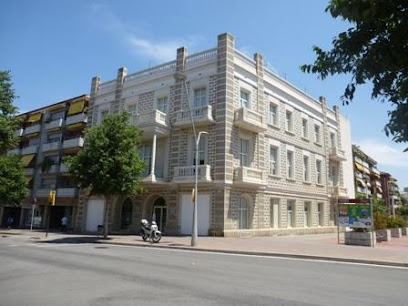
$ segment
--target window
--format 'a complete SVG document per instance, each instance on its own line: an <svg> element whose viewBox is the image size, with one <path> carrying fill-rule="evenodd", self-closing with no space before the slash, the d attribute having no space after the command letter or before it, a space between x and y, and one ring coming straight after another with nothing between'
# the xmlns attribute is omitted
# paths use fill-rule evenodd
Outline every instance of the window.
<svg viewBox="0 0 408 306"><path fill-rule="evenodd" d="M323 210L323 203L318 203L318 226L323 226L323 215L324 217Z"/></svg>
<svg viewBox="0 0 408 306"><path fill-rule="evenodd" d="M315 141L316 143L320 143L321 142L320 127L319 125L315 124L314 129Z"/></svg>
<svg viewBox="0 0 408 306"><path fill-rule="evenodd" d="M241 196L238 209L238 225L239 229L248 229L248 202L246 198Z"/></svg>
<svg viewBox="0 0 408 306"><path fill-rule="evenodd" d="M286 113L286 131L293 132L293 116L292 112L287 110Z"/></svg>
<svg viewBox="0 0 408 306"><path fill-rule="evenodd" d="M168 104L168 100L167 97L162 97L157 99L157 110L158 110L164 113L167 113Z"/></svg>
<svg viewBox="0 0 408 306"><path fill-rule="evenodd" d="M244 166L248 167L249 165L249 140L240 138L240 142L239 155L240 161L240 165L241 167Z"/></svg>
<svg viewBox="0 0 408 306"><path fill-rule="evenodd" d="M305 202L304 207L304 227L310 227L311 225L311 202Z"/></svg>
<svg viewBox="0 0 408 306"><path fill-rule="evenodd" d="M61 140L61 134L57 133L59 134L49 134L48 137L47 143L60 142Z"/></svg>
<svg viewBox="0 0 408 306"><path fill-rule="evenodd" d="M242 91L241 89L240 94L240 107L245 108L249 108L249 93L245 91Z"/></svg>
<svg viewBox="0 0 408 306"><path fill-rule="evenodd" d="M61 110L54 112L50 114L50 119L51 121L56 120L63 118L64 118L65 114L65 110Z"/></svg>
<svg viewBox="0 0 408 306"><path fill-rule="evenodd" d="M294 152L292 151L287 151L287 178L293 179L294 177Z"/></svg>
<svg viewBox="0 0 408 306"><path fill-rule="evenodd" d="M304 138L308 138L308 120L304 118L302 120L302 137Z"/></svg>
<svg viewBox="0 0 408 306"><path fill-rule="evenodd" d="M318 184L322 184L322 161L320 160L316 160L316 183Z"/></svg>
<svg viewBox="0 0 408 306"><path fill-rule="evenodd" d="M273 146L271 146L270 149L270 175L278 176L278 148Z"/></svg>
<svg viewBox="0 0 408 306"><path fill-rule="evenodd" d="M201 135L199 144L198 149L198 165L204 165L205 163L205 156L206 142L206 138ZM195 140L193 136L193 142L194 148L193 150L194 154L193 163L195 166Z"/></svg>
<svg viewBox="0 0 408 306"><path fill-rule="evenodd" d="M331 132L330 135L330 140L331 148L335 148L337 147L336 142L336 137L335 133Z"/></svg>
<svg viewBox="0 0 408 306"><path fill-rule="evenodd" d="M278 228L279 226L279 199L275 198L274 198L270 200L270 227L273 228Z"/></svg>
<svg viewBox="0 0 408 306"><path fill-rule="evenodd" d="M139 148L139 155L141 159L145 161L146 165L146 168L144 173L143 173L145 177L149 175L150 175L151 170L152 166L152 149L150 145L141 145Z"/></svg>
<svg viewBox="0 0 408 306"><path fill-rule="evenodd" d="M290 228L294 227L294 223L293 218L294 220L294 214L293 214L295 206L295 200L288 200L287 205L287 227Z"/></svg>
<svg viewBox="0 0 408 306"><path fill-rule="evenodd" d="M278 125L278 119L277 110L277 106L275 104L271 103L270 102L269 109L269 124L276 126Z"/></svg>
<svg viewBox="0 0 408 306"><path fill-rule="evenodd" d="M194 96L193 107L202 107L207 105L206 88L201 88L199 89L195 89L194 92Z"/></svg>
<svg viewBox="0 0 408 306"><path fill-rule="evenodd" d="M54 178L41 178L40 184L40 188L55 188L56 186L56 179Z"/></svg>
<svg viewBox="0 0 408 306"><path fill-rule="evenodd" d="M309 162L309 156L305 155L303 157L303 179L305 182L309 182L310 180Z"/></svg>

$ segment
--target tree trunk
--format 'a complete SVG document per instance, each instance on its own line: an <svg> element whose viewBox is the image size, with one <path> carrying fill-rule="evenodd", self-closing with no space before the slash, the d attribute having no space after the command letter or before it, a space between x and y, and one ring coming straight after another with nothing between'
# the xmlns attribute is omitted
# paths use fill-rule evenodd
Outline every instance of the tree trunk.
<svg viewBox="0 0 408 306"><path fill-rule="evenodd" d="M104 216L103 239L108 239L108 230L109 210L111 199L111 197L109 196L105 196L104 214Z"/></svg>

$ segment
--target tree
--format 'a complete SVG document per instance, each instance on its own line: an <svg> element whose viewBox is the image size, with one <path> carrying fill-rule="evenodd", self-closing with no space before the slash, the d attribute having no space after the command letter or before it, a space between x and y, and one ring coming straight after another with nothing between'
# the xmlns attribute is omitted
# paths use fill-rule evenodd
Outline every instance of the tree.
<svg viewBox="0 0 408 306"><path fill-rule="evenodd" d="M16 96L12 85L10 71L0 71L0 204L19 205L28 192L27 183L24 176L23 167L19 158L18 157L6 156L6 152L16 144L18 138L14 135L19 122L16 116L18 109L12 104Z"/></svg>
<svg viewBox="0 0 408 306"><path fill-rule="evenodd" d="M142 190L140 183L140 178L145 168L145 163L140 158L138 152L138 146L141 140L141 133L137 127L129 123L129 113L123 113L105 116L102 124L92 127L85 132L85 148L76 155L66 159L73 178L80 188L89 188L91 195L105 196L104 219L104 237L106 240L108 233L108 215L109 209L115 196L136 194Z"/></svg>
<svg viewBox="0 0 408 306"><path fill-rule="evenodd" d="M372 97L383 100L389 100L393 105L394 109L388 112L389 120L385 127L385 133L397 142L408 142L408 5L406 0L331 0L326 10L330 12L333 18L341 18L355 25L344 32L340 33L332 42L333 48L329 51L324 51L317 46L312 46L317 58L314 63L301 66L301 71L309 73L317 73L323 79L330 75L341 74L350 74L351 78L341 98L344 104L348 104L353 100L356 86L370 82L373 84Z"/></svg>

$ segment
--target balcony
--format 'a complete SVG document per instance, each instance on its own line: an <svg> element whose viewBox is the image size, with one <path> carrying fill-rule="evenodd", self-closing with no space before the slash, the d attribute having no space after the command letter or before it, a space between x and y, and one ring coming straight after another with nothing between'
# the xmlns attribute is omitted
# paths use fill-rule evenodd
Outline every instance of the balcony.
<svg viewBox="0 0 408 306"><path fill-rule="evenodd" d="M235 111L234 116L234 125L243 129L258 133L261 132L265 131L267 128L266 124L262 115L262 114L253 111L246 108L240 108Z"/></svg>
<svg viewBox="0 0 408 306"><path fill-rule="evenodd" d="M24 168L24 175L29 176L33 176L34 174L34 168Z"/></svg>
<svg viewBox="0 0 408 306"><path fill-rule="evenodd" d="M39 133L40 131L40 124L36 124L25 128L24 131L23 135L26 135L35 133Z"/></svg>
<svg viewBox="0 0 408 306"><path fill-rule="evenodd" d="M45 129L48 130L60 128L62 125L63 118L62 120L62 118L58 118L60 119L53 120L45 125Z"/></svg>
<svg viewBox="0 0 408 306"><path fill-rule="evenodd" d="M19 137L23 135L24 129L22 128L20 128L16 130L15 129L14 134L15 136Z"/></svg>
<svg viewBox="0 0 408 306"><path fill-rule="evenodd" d="M338 162L345 161L347 160L345 156L345 151L340 149L337 147L331 147L329 153L329 157L331 160L338 161Z"/></svg>
<svg viewBox="0 0 408 306"><path fill-rule="evenodd" d="M343 197L343 198L348 196L347 193L347 188L339 186L328 186L329 196L334 197Z"/></svg>
<svg viewBox="0 0 408 306"><path fill-rule="evenodd" d="M69 172L69 168L68 166L64 164L60 164L60 173L67 173Z"/></svg>
<svg viewBox="0 0 408 306"><path fill-rule="evenodd" d="M19 148L15 148L15 149L8 150L7 152L7 156L20 155L20 150Z"/></svg>
<svg viewBox="0 0 408 306"><path fill-rule="evenodd" d="M78 193L78 189L74 187L72 188L57 188L57 200L58 198L59 197L76 197Z"/></svg>
<svg viewBox="0 0 408 306"><path fill-rule="evenodd" d="M87 115L84 113L80 113L75 115L69 116L66 119L66 125L69 125L77 123L86 123L87 121Z"/></svg>
<svg viewBox="0 0 408 306"><path fill-rule="evenodd" d="M202 126L215 123L212 113L212 107L209 105L199 107L195 107L191 109L191 116L189 109L183 110L176 112L174 126L181 127L186 126L190 126L192 123L192 116L195 126Z"/></svg>
<svg viewBox="0 0 408 306"><path fill-rule="evenodd" d="M55 142L44 143L42 147L42 152L55 151L59 150L61 142L59 141L53 141Z"/></svg>
<svg viewBox="0 0 408 306"><path fill-rule="evenodd" d="M158 110L154 110L149 112L137 114L132 119L134 124L140 128L143 132L143 138L146 139L152 138L154 134L158 135L160 138L160 135L164 136L168 136L170 132L169 118L168 118L167 114L162 112Z"/></svg>
<svg viewBox="0 0 408 306"><path fill-rule="evenodd" d="M186 182L190 183L195 181L195 166L194 165L192 166L175 167L174 169L174 173L173 182ZM210 171L211 169L210 165L199 165L198 168L198 182L210 182L211 180L211 175Z"/></svg>
<svg viewBox="0 0 408 306"><path fill-rule="evenodd" d="M35 154L37 153L38 145L33 145L26 147L22 149L21 150L21 155Z"/></svg>
<svg viewBox="0 0 408 306"><path fill-rule="evenodd" d="M77 138L68 139L64 140L63 143L63 149L81 148L83 147L84 143L84 138L82 137L75 137Z"/></svg>
<svg viewBox="0 0 408 306"><path fill-rule="evenodd" d="M234 184L251 185L259 186L264 185L266 185L266 182L264 180L263 172L261 170L253 168L245 167L238 167L234 169Z"/></svg>

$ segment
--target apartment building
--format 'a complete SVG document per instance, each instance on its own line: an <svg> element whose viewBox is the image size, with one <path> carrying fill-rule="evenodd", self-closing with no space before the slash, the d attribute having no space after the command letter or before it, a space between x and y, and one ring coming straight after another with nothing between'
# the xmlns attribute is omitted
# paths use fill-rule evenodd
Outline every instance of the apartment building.
<svg viewBox="0 0 408 306"><path fill-rule="evenodd" d="M117 199L109 212L109 227L112 232L138 232L141 218L154 219L165 234L192 234L192 200L196 163L198 170L198 235L221 234L225 236L272 235L325 232L334 230L335 207L339 197L354 197L353 171L349 122L339 113L339 108L329 109L324 98L316 100L266 68L260 53L250 58L236 49L234 37L229 34L220 34L215 48L188 55L185 48L178 48L175 60L152 68L129 74L126 68L119 68L115 79L104 82L98 77L92 79L87 126L99 125L106 114L127 111L131 113L132 122L143 130L143 141L139 152L148 165L143 180L144 194L136 196L124 196ZM75 227L83 231L95 231L98 224L102 224L104 199L81 194ZM198 146L198 160L195 151L198 133L201 137Z"/></svg>
<svg viewBox="0 0 408 306"><path fill-rule="evenodd" d="M0 206L0 219L4 223L7 216L13 216L15 226L24 227L46 227L45 218L50 210L50 228L59 228L61 219L64 215L68 217L71 225L75 224L75 219L78 200L78 189L71 179L67 167L63 162L65 156L76 154L83 146L83 133L86 126L89 95L82 95L19 115L21 119L21 125L16 132L20 139L18 146L6 153L10 155L20 155L26 177L29 184L30 194L22 201L22 207ZM55 206L50 208L48 197L51 190L56 190L56 197Z"/></svg>
<svg viewBox="0 0 408 306"><path fill-rule="evenodd" d="M385 172L381 172L380 175L381 183L383 191L383 198L385 203L388 207L389 211L389 214L395 216L395 209L399 207L401 199L398 183L397 179L393 178L391 174Z"/></svg>

